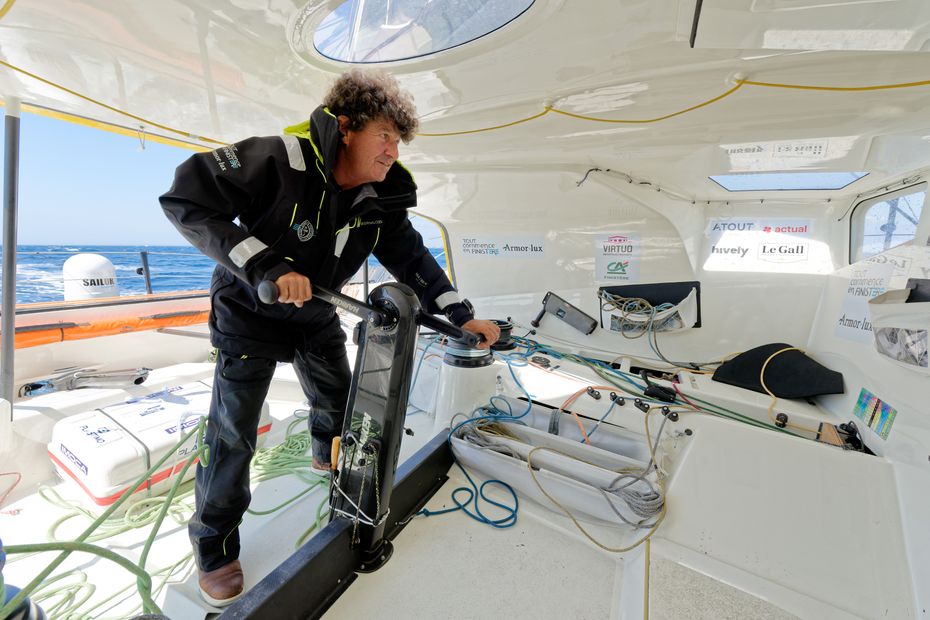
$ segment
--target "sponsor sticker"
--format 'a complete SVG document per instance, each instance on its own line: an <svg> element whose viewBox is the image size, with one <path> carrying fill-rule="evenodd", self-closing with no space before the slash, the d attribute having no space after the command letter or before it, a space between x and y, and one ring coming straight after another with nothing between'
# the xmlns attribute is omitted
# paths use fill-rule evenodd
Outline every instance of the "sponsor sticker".
<svg viewBox="0 0 930 620"><path fill-rule="evenodd" d="M176 425L174 425L164 428L164 432L170 435L178 433L180 431L184 431L196 426L200 422L201 416L195 416L187 419L181 423L180 428Z"/></svg>
<svg viewBox="0 0 930 620"><path fill-rule="evenodd" d="M873 343L873 333L868 311L868 300L885 292L894 269L893 265L887 262L868 261L853 268L840 311L835 323L834 335L846 340L867 344Z"/></svg>
<svg viewBox="0 0 930 620"><path fill-rule="evenodd" d="M705 269L725 271L769 271L814 272L829 267L833 265L819 265L820 261L811 259L812 244L810 240L812 229L812 219L739 218L709 219L705 231L707 242Z"/></svg>
<svg viewBox="0 0 930 620"><path fill-rule="evenodd" d="M81 471L86 476L88 473L88 469L86 465L70 450L63 444L60 444L60 451L64 457Z"/></svg>
<svg viewBox="0 0 930 620"><path fill-rule="evenodd" d="M596 238L595 245L595 266L596 270L595 279L601 281L614 281L637 282L639 278L639 266L641 254L641 245L639 236L626 234L612 234Z"/></svg>
<svg viewBox="0 0 930 620"><path fill-rule="evenodd" d="M477 237L461 237L460 251L464 256L486 258L503 258L540 259L545 256L545 238L541 235L490 235Z"/></svg>

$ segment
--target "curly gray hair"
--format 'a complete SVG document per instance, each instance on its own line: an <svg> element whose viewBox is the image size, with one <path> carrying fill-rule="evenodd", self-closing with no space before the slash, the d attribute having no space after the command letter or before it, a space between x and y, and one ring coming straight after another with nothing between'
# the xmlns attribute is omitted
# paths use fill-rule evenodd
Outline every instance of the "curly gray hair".
<svg viewBox="0 0 930 620"><path fill-rule="evenodd" d="M399 132L404 143L409 143L417 132L418 122L412 96L409 92L402 90L394 77L384 71L353 69L338 77L322 103L336 116L343 115L349 118L348 129L357 131L373 120L383 118L393 122Z"/></svg>

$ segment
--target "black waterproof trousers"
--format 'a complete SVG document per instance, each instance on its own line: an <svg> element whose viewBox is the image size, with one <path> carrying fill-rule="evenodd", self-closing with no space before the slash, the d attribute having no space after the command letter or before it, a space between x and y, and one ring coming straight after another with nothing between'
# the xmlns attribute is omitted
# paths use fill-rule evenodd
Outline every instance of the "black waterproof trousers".
<svg viewBox="0 0 930 620"><path fill-rule="evenodd" d="M219 351L205 441L209 449L208 464L197 466L195 492L196 509L188 527L197 565L202 571L212 571L238 558L240 550L238 527L251 499L249 484L249 465L255 450L260 413L276 367L274 360ZM329 447L333 438L341 433L351 378L343 336L296 351L293 363L298 379L310 405L309 427L313 438L314 455L319 461L329 462Z"/></svg>

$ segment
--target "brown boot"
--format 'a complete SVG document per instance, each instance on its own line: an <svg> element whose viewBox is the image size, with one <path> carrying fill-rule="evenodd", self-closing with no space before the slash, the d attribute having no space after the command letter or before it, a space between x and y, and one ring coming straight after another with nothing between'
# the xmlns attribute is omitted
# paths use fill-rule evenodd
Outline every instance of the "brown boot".
<svg viewBox="0 0 930 620"><path fill-rule="evenodd" d="M323 463L317 460L317 458L313 457L311 467L311 471L319 475L326 476L330 475L332 467L331 463Z"/></svg>
<svg viewBox="0 0 930 620"><path fill-rule="evenodd" d="M227 606L240 597L243 592L244 586L243 574L239 560L234 560L228 564L209 572L198 570L201 596L210 604L217 607Z"/></svg>

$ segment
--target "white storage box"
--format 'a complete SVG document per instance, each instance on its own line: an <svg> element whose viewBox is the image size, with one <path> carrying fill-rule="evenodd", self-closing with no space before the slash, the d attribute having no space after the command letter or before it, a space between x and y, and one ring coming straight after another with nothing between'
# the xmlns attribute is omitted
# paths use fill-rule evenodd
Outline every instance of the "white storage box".
<svg viewBox="0 0 930 620"><path fill-rule="evenodd" d="M187 456L195 450L195 437L190 438L182 447L174 449L180 438L208 414L212 388L200 381L180 386L172 386L142 397L133 397L122 403L67 417L55 424L47 451L64 478L74 480L95 504L105 506L114 503L127 488L170 450L175 449L175 455L133 492L147 492L152 495L167 491L174 480L173 474L180 472ZM258 427L259 438L271 429L268 405L264 402ZM186 478L192 478L196 468L190 467Z"/></svg>

